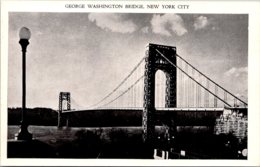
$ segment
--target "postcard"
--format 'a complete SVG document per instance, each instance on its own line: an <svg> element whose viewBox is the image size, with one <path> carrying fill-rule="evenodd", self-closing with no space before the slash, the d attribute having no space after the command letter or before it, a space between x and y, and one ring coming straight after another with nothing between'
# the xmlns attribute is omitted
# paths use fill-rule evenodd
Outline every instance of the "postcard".
<svg viewBox="0 0 260 167"><path fill-rule="evenodd" d="M138 166L248 166L260 166L260 158L259 84L260 61L260 2L256 1L141 1L137 0L121 1L15 1L1 0L1 7L1 159L1 165L6 166Z"/></svg>

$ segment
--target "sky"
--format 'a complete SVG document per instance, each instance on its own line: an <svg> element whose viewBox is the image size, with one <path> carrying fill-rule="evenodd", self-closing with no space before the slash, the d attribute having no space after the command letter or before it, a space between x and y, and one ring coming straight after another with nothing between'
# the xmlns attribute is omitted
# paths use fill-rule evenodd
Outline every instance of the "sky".
<svg viewBox="0 0 260 167"><path fill-rule="evenodd" d="M177 49L177 53L209 77L234 94L246 101L248 97L248 15L240 14L177 14L169 13L165 14L107 13L55 13L9 12L9 34L8 53L8 107L21 107L22 103L22 71L22 63L21 48L19 44L19 31L21 27L28 27L31 31L31 37L29 46L27 48L27 107L45 107L57 109L59 92L64 91L70 92L74 100L81 106L88 106L98 101L106 95L126 76L145 54L145 48L148 43L155 43L164 45L175 46Z"/></svg>

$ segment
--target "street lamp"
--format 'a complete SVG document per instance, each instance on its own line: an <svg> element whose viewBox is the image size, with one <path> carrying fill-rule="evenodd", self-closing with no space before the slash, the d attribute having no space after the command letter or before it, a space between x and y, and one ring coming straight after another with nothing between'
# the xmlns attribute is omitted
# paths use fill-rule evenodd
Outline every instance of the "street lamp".
<svg viewBox="0 0 260 167"><path fill-rule="evenodd" d="M28 123L26 117L26 49L29 44L29 40L31 36L31 33L29 29L25 27L22 27L20 30L19 34L20 40L19 42L21 46L22 50L22 113L21 126L19 131L15 136L16 139L19 140L32 140L32 134L29 133L27 127L28 129Z"/></svg>

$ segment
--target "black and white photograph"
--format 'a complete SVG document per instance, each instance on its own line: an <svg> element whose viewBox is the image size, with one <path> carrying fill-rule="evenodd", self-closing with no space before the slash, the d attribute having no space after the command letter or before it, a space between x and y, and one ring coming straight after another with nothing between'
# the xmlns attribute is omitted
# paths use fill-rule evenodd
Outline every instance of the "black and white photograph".
<svg viewBox="0 0 260 167"><path fill-rule="evenodd" d="M25 159L29 161L34 159L67 160L96 160L171 160L170 165L177 160L231 160L248 161L250 157L249 144L251 140L248 131L253 131L258 129L249 129L249 118L257 111L250 111L249 80L250 53L250 14L245 12L237 13L178 13L165 11L143 12L117 12L116 8L127 8L126 4L93 4L87 2L83 4L64 5L68 8L115 8L115 12L81 12L9 11L7 15L7 55L0 55L6 58L6 89L5 108L1 107L1 112L5 112L5 117L1 116L1 121L5 119L6 134L5 139L6 156L7 160L18 159ZM138 4L131 8L156 8L155 2L151 6ZM160 7L164 9L180 7L170 4ZM189 5L182 5L188 11Z"/></svg>

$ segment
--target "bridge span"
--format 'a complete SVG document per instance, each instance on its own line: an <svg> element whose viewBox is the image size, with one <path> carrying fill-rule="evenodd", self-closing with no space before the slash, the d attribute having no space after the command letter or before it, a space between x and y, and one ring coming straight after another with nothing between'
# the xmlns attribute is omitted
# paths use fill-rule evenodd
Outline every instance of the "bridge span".
<svg viewBox="0 0 260 167"><path fill-rule="evenodd" d="M166 125L170 127L183 126L214 126L217 118L227 110L242 112L247 112L247 103L240 98L223 87L211 79L182 57L177 52L176 47L149 43L146 48L145 55L122 81L111 91L99 101L89 107L85 110L71 111L71 102L74 103L69 92L61 92L59 98L59 121L58 126L64 126L65 123L69 126L118 126L143 126L143 140L147 143L153 143L154 134L156 125ZM89 122L94 122L93 125L90 125ZM155 108L159 106L164 108Z"/></svg>
<svg viewBox="0 0 260 167"><path fill-rule="evenodd" d="M65 111L59 116L62 126L81 126L91 127L108 126L142 126L142 120L143 108L111 108L109 109L101 108L99 109L77 110L69 110ZM231 111L231 109L225 108L156 108L154 115L155 125L183 126L214 126L217 118L218 118L226 112ZM245 115L247 115L246 109L240 108L233 108L232 111L241 112Z"/></svg>

